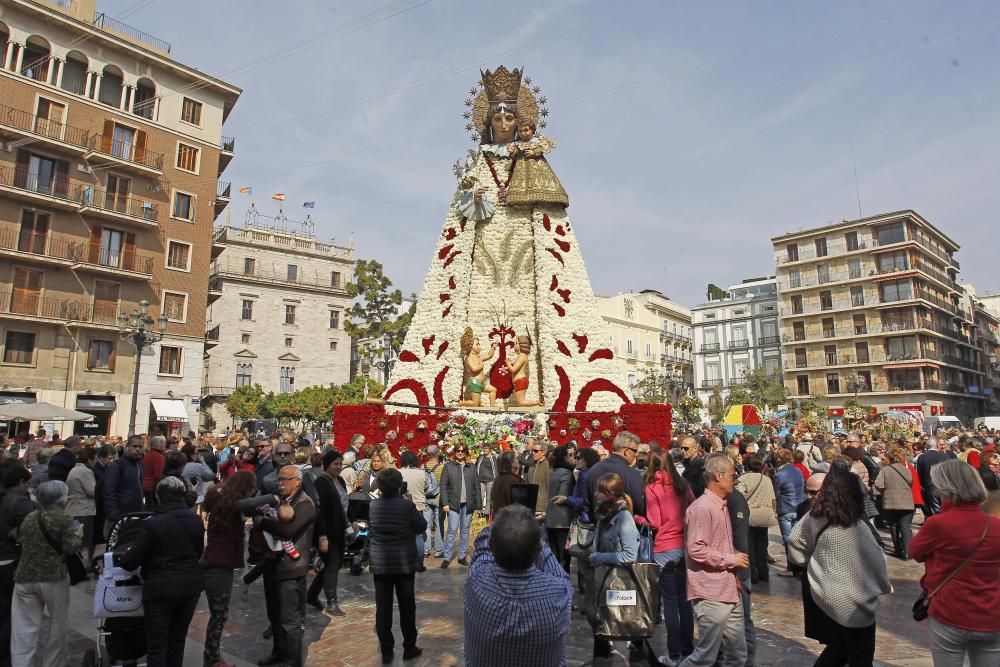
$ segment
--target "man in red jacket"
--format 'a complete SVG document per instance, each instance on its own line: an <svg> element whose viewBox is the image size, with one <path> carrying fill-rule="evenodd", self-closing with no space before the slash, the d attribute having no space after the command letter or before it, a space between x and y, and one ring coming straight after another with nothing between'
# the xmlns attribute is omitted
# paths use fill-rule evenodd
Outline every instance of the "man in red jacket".
<svg viewBox="0 0 1000 667"><path fill-rule="evenodd" d="M150 449L143 459L143 491L147 508L155 507L155 498L154 491L156 483L162 478L165 465L166 439L162 436L153 436L150 440Z"/></svg>

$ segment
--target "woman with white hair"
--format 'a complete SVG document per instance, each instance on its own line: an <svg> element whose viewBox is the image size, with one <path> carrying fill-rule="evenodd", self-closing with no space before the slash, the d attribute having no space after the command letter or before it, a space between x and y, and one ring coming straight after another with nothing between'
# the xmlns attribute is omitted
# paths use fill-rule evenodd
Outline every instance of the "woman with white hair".
<svg viewBox="0 0 1000 667"><path fill-rule="evenodd" d="M909 556L926 566L921 583L930 603L928 608L930 644L935 667L960 667L967 656L970 667L985 667L1000 664L1000 578L997 574L1000 563L1000 518L986 514L981 507L987 496L986 490L976 470L963 461L953 459L936 464L930 469L930 477L942 501L941 512L928 518L909 546Z"/></svg>
<svg viewBox="0 0 1000 667"><path fill-rule="evenodd" d="M68 498L68 487L63 481L48 481L40 484L35 492L38 509L27 516L21 525L21 557L16 571L12 612L11 665L15 667L28 667L34 665L44 615L49 616L49 630L41 647L41 664L45 667L62 667L68 664L67 639L68 633L67 620L70 592L70 581L64 558L80 549L83 536L82 526L65 511Z"/></svg>

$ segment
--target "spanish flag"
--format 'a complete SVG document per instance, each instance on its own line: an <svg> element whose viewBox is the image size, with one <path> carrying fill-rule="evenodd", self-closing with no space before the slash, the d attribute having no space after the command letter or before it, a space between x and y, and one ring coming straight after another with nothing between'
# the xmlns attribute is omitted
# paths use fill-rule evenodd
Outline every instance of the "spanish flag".
<svg viewBox="0 0 1000 667"><path fill-rule="evenodd" d="M248 194L252 194L252 187L250 186L243 186L239 188L239 193L247 195Z"/></svg>
<svg viewBox="0 0 1000 667"><path fill-rule="evenodd" d="M282 202L285 200L285 196L287 196L283 193L276 193L272 195L272 199L276 201Z"/></svg>

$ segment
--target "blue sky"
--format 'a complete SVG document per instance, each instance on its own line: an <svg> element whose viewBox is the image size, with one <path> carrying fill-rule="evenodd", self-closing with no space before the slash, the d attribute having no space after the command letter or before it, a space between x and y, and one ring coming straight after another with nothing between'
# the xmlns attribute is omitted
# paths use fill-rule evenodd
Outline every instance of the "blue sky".
<svg viewBox="0 0 1000 667"><path fill-rule="evenodd" d="M113 16L134 9L123 21L173 43L174 57L245 89L223 132L236 138L236 158L222 178L234 182L233 222L242 220L250 199L235 195L235 186L252 185L257 208L274 215L271 192L286 192L285 214L302 218L302 201L317 201L312 217L320 239L356 237L358 255L380 260L395 283L406 292L419 290L456 183L449 166L472 145L463 128L463 100L482 66L523 66L549 99L551 117L546 133L559 143L549 160L570 195L570 211L596 293L608 294L653 287L688 305L703 301L706 283L725 284L774 272L770 237L859 215L851 151L853 142L863 215L912 207L961 244L962 278L987 291L1000 289L996 275L1000 108L1000 4L990 0L889 2L650 0L591 1L354 0L346 2L237 0L103 1L98 8Z"/></svg>

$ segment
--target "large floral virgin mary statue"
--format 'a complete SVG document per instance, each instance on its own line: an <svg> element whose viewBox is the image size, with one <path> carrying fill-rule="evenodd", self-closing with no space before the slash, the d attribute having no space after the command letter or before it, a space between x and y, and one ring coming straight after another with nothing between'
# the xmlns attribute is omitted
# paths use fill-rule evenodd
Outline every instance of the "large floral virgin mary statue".
<svg viewBox="0 0 1000 667"><path fill-rule="evenodd" d="M517 68L482 72L482 81L466 101L468 126L481 145L455 166L458 184L401 353L384 396L385 400L436 406L461 405L486 407L495 401L510 407L543 407L553 411L614 411L627 401L623 370L611 347L608 329L600 316L568 214L568 196L544 156L555 144L536 132L545 126L545 100Z"/></svg>

